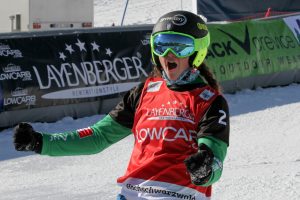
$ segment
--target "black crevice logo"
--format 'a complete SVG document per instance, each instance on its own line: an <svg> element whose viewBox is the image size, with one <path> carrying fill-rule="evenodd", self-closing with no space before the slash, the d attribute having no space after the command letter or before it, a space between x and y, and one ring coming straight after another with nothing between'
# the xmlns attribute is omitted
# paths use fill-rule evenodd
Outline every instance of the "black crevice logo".
<svg viewBox="0 0 300 200"><path fill-rule="evenodd" d="M245 32L244 41L241 40L236 37L235 36L220 29L217 29L222 32L228 36L245 51L249 56L251 51L250 42L250 38L248 28L249 27L245 26Z"/></svg>

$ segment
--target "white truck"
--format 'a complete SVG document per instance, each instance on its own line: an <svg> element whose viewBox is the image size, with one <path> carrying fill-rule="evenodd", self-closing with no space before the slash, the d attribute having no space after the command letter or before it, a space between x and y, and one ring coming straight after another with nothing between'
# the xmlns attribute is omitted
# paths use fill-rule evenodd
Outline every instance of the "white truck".
<svg viewBox="0 0 300 200"><path fill-rule="evenodd" d="M50 30L55 29L78 28L89 28L93 27L94 23L94 0L0 0L0 33L6 32L27 31Z"/></svg>

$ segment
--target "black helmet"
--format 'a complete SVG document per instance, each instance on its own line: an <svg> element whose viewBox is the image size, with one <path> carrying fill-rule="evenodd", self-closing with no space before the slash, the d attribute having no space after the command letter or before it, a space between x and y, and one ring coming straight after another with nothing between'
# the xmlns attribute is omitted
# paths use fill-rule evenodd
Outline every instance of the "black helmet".
<svg viewBox="0 0 300 200"><path fill-rule="evenodd" d="M154 26L151 36L151 40L153 40L153 35L160 32L174 32L183 33L191 36L197 39L202 39L202 49L196 49L194 54L190 56L190 64L195 67L199 67L203 61L207 53L207 49L209 45L210 39L208 30L206 24L203 19L199 16L191 12L185 11L179 10L181 11L173 11L161 16L157 22ZM153 52L152 41L151 43L151 47L152 59L156 66L160 67L160 63L157 56Z"/></svg>

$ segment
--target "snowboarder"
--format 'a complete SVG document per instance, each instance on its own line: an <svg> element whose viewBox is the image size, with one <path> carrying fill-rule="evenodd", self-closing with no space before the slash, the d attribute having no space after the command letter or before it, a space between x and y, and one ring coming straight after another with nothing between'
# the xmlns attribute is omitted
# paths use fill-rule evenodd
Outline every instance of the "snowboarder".
<svg viewBox="0 0 300 200"><path fill-rule="evenodd" d="M153 75L145 81L125 94L122 100L110 113L97 123L89 127L69 132L56 133L52 134L35 131L29 123L19 123L14 130L14 141L15 149L19 151L33 151L42 155L57 156L92 154L99 152L129 135L134 134L135 139L134 148L125 174L116 181L122 188L117 199L133 200L142 199L175 199L206 200L211 198L212 184L220 179L222 173L224 161L229 143L229 114L227 102L221 92L218 83L204 62L210 41L210 36L206 25L202 18L192 13L185 11L174 11L161 16L154 27L150 38L152 58L154 65Z"/></svg>

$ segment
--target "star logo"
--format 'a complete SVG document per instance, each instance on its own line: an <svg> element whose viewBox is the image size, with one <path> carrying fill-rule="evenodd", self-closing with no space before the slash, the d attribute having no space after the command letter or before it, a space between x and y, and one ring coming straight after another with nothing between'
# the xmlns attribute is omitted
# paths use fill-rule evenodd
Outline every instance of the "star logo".
<svg viewBox="0 0 300 200"><path fill-rule="evenodd" d="M86 51L85 47L85 43L80 41L81 40L77 39L77 43L74 43L79 47L80 51Z"/></svg>
<svg viewBox="0 0 300 200"><path fill-rule="evenodd" d="M74 48L73 50L72 45L64 44L66 45L66 49L65 50L69 52L71 55L74 51Z"/></svg>
<svg viewBox="0 0 300 200"><path fill-rule="evenodd" d="M66 57L63 52L59 52L59 58L61 58L64 62L66 58Z"/></svg>
<svg viewBox="0 0 300 200"><path fill-rule="evenodd" d="M91 43L93 50L92 48L93 52L95 50L99 52L99 47L101 46L97 45L98 44L94 41L95 42Z"/></svg>
<svg viewBox="0 0 300 200"><path fill-rule="evenodd" d="M111 58L112 50L111 52L110 48L106 48L106 54L110 56Z"/></svg>
<svg viewBox="0 0 300 200"><path fill-rule="evenodd" d="M69 59L70 56L71 58L74 54L86 52L88 51L92 53L100 53L100 52L105 50L106 57L112 57L113 55L113 50L112 52L111 48L107 48L103 47L95 40L87 42L83 40L83 41L78 38L76 38L75 41L71 42L71 43L66 41L64 44L66 44L65 45L62 50L57 52L58 55L61 60L65 61Z"/></svg>

